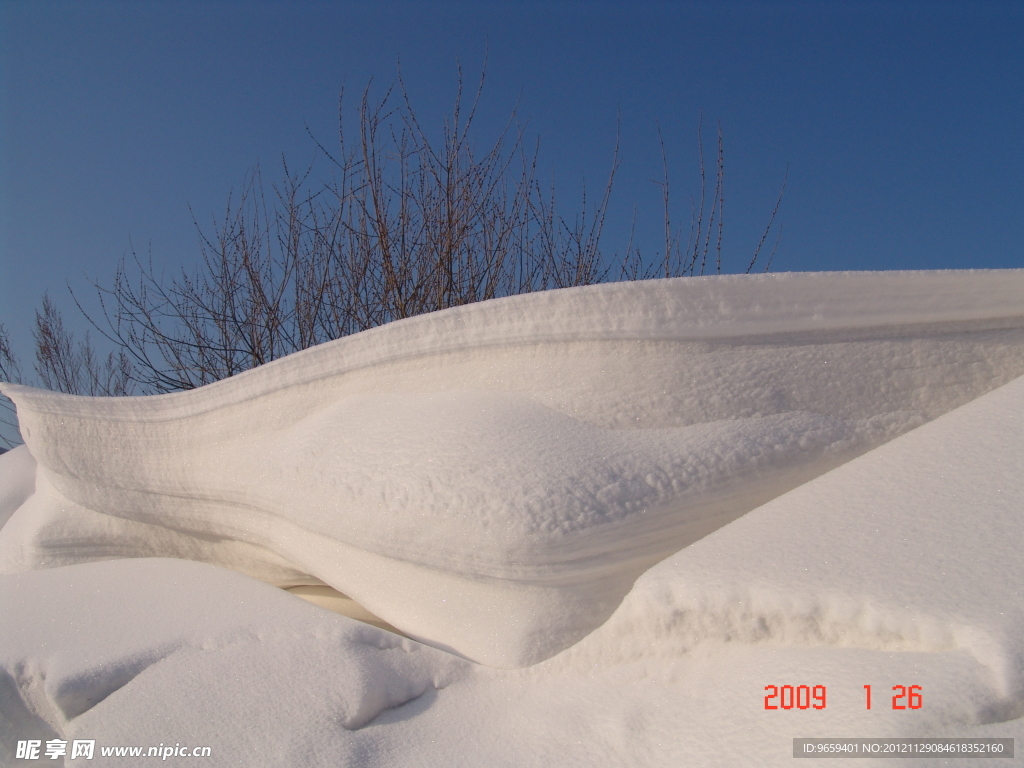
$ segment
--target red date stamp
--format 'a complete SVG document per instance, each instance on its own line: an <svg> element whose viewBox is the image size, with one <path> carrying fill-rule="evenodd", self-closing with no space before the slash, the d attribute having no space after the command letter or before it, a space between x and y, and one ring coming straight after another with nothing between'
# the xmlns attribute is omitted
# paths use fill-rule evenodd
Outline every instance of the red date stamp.
<svg viewBox="0 0 1024 768"><path fill-rule="evenodd" d="M764 710L825 709L827 705L827 690L825 685L806 685L767 685L765 687ZM891 687L894 694L891 699L891 706L893 710L921 709L923 705L923 694L921 685L896 685ZM864 685L866 709L872 709L872 694L870 685Z"/></svg>

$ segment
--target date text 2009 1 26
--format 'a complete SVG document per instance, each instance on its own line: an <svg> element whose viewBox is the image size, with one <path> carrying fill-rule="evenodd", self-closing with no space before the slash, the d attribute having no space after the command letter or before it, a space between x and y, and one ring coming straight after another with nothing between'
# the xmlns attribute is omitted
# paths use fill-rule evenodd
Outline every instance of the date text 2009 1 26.
<svg viewBox="0 0 1024 768"><path fill-rule="evenodd" d="M764 710L790 710L795 708L801 710L813 709L822 710L827 707L827 688L823 685L810 686L806 685L767 685L765 687ZM892 685L891 710L914 710L923 708L923 691L920 685ZM871 685L864 685L866 709L872 709L872 696Z"/></svg>

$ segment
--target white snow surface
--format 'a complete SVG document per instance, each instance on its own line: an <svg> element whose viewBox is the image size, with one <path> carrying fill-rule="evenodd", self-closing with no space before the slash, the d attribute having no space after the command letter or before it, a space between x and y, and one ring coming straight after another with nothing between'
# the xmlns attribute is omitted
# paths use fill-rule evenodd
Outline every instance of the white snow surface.
<svg viewBox="0 0 1024 768"><path fill-rule="evenodd" d="M0 533L0 571L12 572L120 557L159 556L195 559L226 566L276 585L329 584L410 636L494 667L533 664L575 643L606 620L639 575L656 562L770 499L1024 373L1024 270L962 273L870 273L740 276L617 284L515 297L409 319L328 344L198 390L145 398L81 398L7 384L2 390L14 400L28 449L38 464L34 492Z"/></svg>
<svg viewBox="0 0 1024 768"><path fill-rule="evenodd" d="M193 393L115 401L74 398L4 384L16 404L27 445L0 458L0 607L0 764L9 765L18 739L96 739L98 745L209 744L208 765L292 766L789 765L794 736L1024 736L1024 271L788 275L669 281L579 289L495 301L397 323L294 356ZM327 582L425 645L317 608L255 579L282 586ZM766 685L826 685L826 710L764 710ZM893 685L922 685L925 705L911 712L889 709ZM912 760L913 765L971 765L972 761ZM875 707L863 707L866 684L875 688Z"/></svg>

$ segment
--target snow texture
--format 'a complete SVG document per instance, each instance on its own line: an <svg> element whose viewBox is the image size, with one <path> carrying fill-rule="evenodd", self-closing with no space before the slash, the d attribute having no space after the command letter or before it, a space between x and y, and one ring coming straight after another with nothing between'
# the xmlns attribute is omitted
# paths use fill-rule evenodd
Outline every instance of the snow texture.
<svg viewBox="0 0 1024 768"><path fill-rule="evenodd" d="M1024 271L794 274L668 280L573 289L498 300L405 320L300 353L196 391L144 398L80 398L7 384L28 446L2 458L4 465L39 466L5 491L10 519L0 532L0 571L11 573L118 558L169 557L206 561L282 587L328 584L411 637L493 667L519 667L537 663L573 645L608 620L638 577L654 564L770 500L1024 373Z"/></svg>
<svg viewBox="0 0 1024 768"><path fill-rule="evenodd" d="M18 740L96 739L95 766L133 762L99 752L109 746L210 745L209 766L443 766L791 766L793 737L1005 737L1024 738L1024 271L735 277L606 286L507 299L406 321L312 350L193 393L114 401L64 396L8 385L28 444L0 455L0 764L37 765L14 757ZM352 604L322 585L329 584L424 644L317 607L271 585L305 588L324 603ZM765 710L765 685L823 685L829 693L825 710ZM897 712L888 705L894 685L921 685L923 707ZM990 765L991 761L937 758L881 761L886 766ZM874 688L874 708L865 708L863 685Z"/></svg>

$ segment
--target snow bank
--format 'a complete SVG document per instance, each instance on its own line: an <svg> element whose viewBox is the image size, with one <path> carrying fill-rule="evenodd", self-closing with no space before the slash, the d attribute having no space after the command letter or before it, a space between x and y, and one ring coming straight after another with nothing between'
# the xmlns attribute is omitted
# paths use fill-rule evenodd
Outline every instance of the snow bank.
<svg viewBox="0 0 1024 768"><path fill-rule="evenodd" d="M1024 717L1024 519L1024 376L764 505L651 568L639 580L607 623L548 664L581 669L689 653L703 644L770 643L782 646L824 646L935 653L963 650L991 673L992 693L985 717Z"/></svg>
<svg viewBox="0 0 1024 768"><path fill-rule="evenodd" d="M31 455L39 462L34 491L0 532L0 570L14 572L116 557L171 556L220 564L280 586L328 584L411 636L490 665L521 666L551 657L603 623L646 568L761 504L1024 373L1024 271L1012 271L734 276L598 286L502 299L402 321L312 349L196 391L148 398L82 399L7 384Z"/></svg>
<svg viewBox="0 0 1024 768"><path fill-rule="evenodd" d="M98 738L102 744L170 743L217 744L217 763L263 765L268 751L290 755L281 765L328 765L337 730L362 727L386 708L397 706L459 678L469 663L410 640L322 610L278 590L233 572L199 563L151 558L94 563L2 577L0 586L5 629L0 634L0 764L13 765L17 739ZM225 731L225 716L233 726L241 716L248 726Z"/></svg>
<svg viewBox="0 0 1024 768"><path fill-rule="evenodd" d="M153 559L84 564L0 577L0 749L12 750L16 738L96 739L97 746L179 744L211 746L205 765L382 767L685 766L792 766L793 737L992 737L1024 739L1024 601L1024 520L1024 378L1019 378L754 510L655 566L639 579L609 621L571 648L529 669L496 671L323 611L239 574L193 562ZM828 690L825 709L765 710L766 685L822 685ZM922 708L897 712L889 706L893 685L921 685ZM874 687L874 708L865 707L864 684ZM945 765L945 760L914 759L908 766ZM91 766L124 764L98 755ZM992 762L955 759L958 768Z"/></svg>

